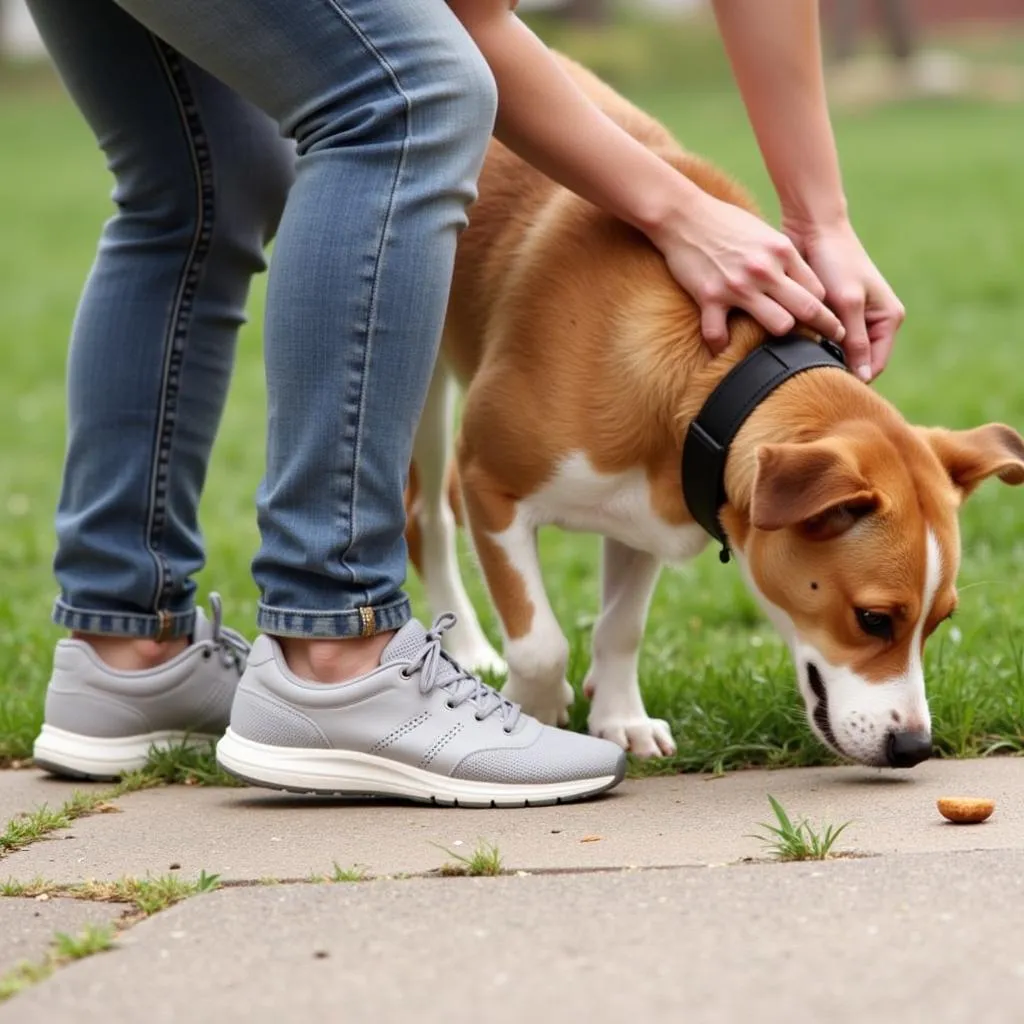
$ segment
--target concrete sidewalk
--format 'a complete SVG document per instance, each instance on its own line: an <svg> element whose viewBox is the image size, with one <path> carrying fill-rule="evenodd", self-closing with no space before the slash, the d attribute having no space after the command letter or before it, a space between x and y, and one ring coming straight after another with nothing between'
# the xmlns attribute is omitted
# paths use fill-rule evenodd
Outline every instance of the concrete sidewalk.
<svg viewBox="0 0 1024 1024"><path fill-rule="evenodd" d="M910 772L887 772L853 767L740 772L717 778L699 775L628 780L605 798L585 803L514 810L443 809L402 804L297 797L259 789L171 787L133 793L116 801L122 813L83 818L70 829L11 856L0 867L0 876L27 881L38 876L61 882L165 874L173 863L190 878L205 869L229 881L304 878L340 866L361 865L374 876L428 872L450 859L444 849L466 853L481 841L497 845L509 869L535 870L707 865L765 856L764 844L751 837L759 823L773 820L766 794L774 795L794 818L807 817L812 824L852 822L840 840L841 849L876 854L1018 847L1024 840L1024 758L930 762ZM997 800L996 814L981 826L951 826L937 814L936 799L943 795L980 795ZM53 803L68 794L64 787L37 776L38 798Z"/></svg>
<svg viewBox="0 0 1024 1024"><path fill-rule="evenodd" d="M1024 758L931 763L904 774L840 768L630 780L606 798L580 805L507 811L457 810L299 798L253 789L162 788L118 799L119 812L87 818L0 861L0 879L76 881L212 872L235 886L186 901L122 933L117 949L67 967L0 1008L0 1021L302 1021L520 1021L526 1016L609 1021L669 1012L692 1021L864 1021L884 1012L937 1021L1017 1022L1024 995ZM749 834L771 818L767 793L813 824L851 822L837 848L864 856L802 865L765 863L766 848ZM443 848L468 855L480 840L495 844L512 875L499 878L381 878L430 872L451 859ZM59 804L70 790L33 772L0 773L0 807ZM77 929L59 920L84 904L56 899L45 904L46 921L24 921L33 901L11 900L0 909L38 947L40 931ZM997 812L982 826L950 826L939 817L934 801L944 794L995 798ZM376 881L330 885L296 884L335 865L362 865ZM0 942L0 973L25 952ZM269 878L294 884L245 885Z"/></svg>
<svg viewBox="0 0 1024 1024"><path fill-rule="evenodd" d="M837 861L826 865L767 865L607 874L370 882L321 888L305 885L227 890L181 904L128 931L117 950L71 966L0 1009L0 1022L194 1024L415 1021L419 1024L678 1021L682 1024L794 1024L860 1024L891 1019L938 1024L1008 1024L1020 1020L1024 996L1024 856L1016 852Z"/></svg>

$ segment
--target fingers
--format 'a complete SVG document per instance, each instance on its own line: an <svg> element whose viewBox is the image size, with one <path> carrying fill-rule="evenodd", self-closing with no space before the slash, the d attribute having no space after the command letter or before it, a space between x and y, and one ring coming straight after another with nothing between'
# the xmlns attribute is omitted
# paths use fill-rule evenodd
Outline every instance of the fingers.
<svg viewBox="0 0 1024 1024"><path fill-rule="evenodd" d="M710 298L700 303L701 307L701 324L702 334L706 344L714 355L720 354L727 346L729 342L729 336L727 320L729 309L728 305Z"/></svg>
<svg viewBox="0 0 1024 1024"><path fill-rule="evenodd" d="M823 301L826 296L826 288L808 264L791 243L782 254L782 262L788 276L801 286L819 301Z"/></svg>
<svg viewBox="0 0 1024 1024"><path fill-rule="evenodd" d="M848 287L834 296L832 302L846 329L846 334L843 345L848 365L858 377L866 383L871 381L873 375L871 346L865 319L865 293L862 286Z"/></svg>
<svg viewBox="0 0 1024 1024"><path fill-rule="evenodd" d="M713 354L717 355L726 348L729 342L728 314L731 309L742 309L754 317L771 335L783 335L792 330L796 323L794 316L781 305L763 293L750 289L741 292L736 290L714 292L715 298L706 298L700 302L702 313L702 335ZM726 299L719 299L718 295L727 295Z"/></svg>
<svg viewBox="0 0 1024 1024"><path fill-rule="evenodd" d="M842 341L845 334L843 323L828 307L804 287L784 274L779 266L752 258L746 272L735 276L730 280L708 283L696 296L702 311L702 333L712 353L717 354L728 345L727 315L730 309L742 309L755 318L771 335L783 335L793 330L798 323L806 326L831 339Z"/></svg>
<svg viewBox="0 0 1024 1024"><path fill-rule="evenodd" d="M796 318L782 305L775 301L767 295L755 293L751 296L741 299L737 303L757 320L771 335L783 335L793 330L796 325Z"/></svg>
<svg viewBox="0 0 1024 1024"><path fill-rule="evenodd" d="M774 300L792 314L796 321L816 331L825 337L839 342L843 341L846 333L844 325L836 314L798 282L785 276L776 283L770 294Z"/></svg>

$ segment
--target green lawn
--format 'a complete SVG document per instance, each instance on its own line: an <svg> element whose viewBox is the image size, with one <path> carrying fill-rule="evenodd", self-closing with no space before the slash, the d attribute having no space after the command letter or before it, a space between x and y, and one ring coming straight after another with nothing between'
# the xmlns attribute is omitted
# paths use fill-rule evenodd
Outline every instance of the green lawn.
<svg viewBox="0 0 1024 1024"><path fill-rule="evenodd" d="M906 304L909 316L881 390L915 421L963 428L993 418L1024 426L1024 193L1020 173L1024 155L1021 109L958 104L895 109L836 120L852 211L864 241ZM61 93L35 77L0 77L0 345L4 366L0 384L0 760L27 756L38 724L56 629L50 626L52 523L63 443L63 360L69 325L101 222L109 213L110 182L92 140ZM744 590L733 565L722 567L711 549L693 565L663 577L652 609L641 666L650 713L670 719L681 751L664 771L830 761L803 721L787 654ZM995 748L1024 750L1024 640L1019 621L1024 588L1024 494L991 482L972 499L963 515L964 555L956 629L945 627L930 645L927 656L937 741L945 754L975 755ZM202 509L210 559L200 585L221 590L233 623L252 634L256 594L247 570L257 539L251 503L261 473L264 404L260 333L263 280L254 291L236 377ZM705 153L750 183L774 217L771 193L739 104L729 94L646 92L639 101L668 122L689 146ZM556 611L574 644L572 680L582 680L598 590L596 539L544 533L544 558ZM464 559L473 593L493 636L493 621L470 558ZM573 725L585 722L585 703L580 697ZM425 615L415 579L410 590Z"/></svg>

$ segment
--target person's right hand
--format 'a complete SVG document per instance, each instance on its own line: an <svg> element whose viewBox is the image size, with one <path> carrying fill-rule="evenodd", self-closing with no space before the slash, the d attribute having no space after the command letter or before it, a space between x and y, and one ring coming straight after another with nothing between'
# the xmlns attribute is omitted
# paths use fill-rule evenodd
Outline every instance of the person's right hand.
<svg viewBox="0 0 1024 1024"><path fill-rule="evenodd" d="M827 290L786 235L739 207L717 199L697 189L684 214L665 222L649 235L662 253L674 278L700 305L703 339L715 355L729 344L727 317L731 309L740 308L756 319L771 335L784 335L799 323L838 343L842 341L846 332L839 318L823 302Z"/></svg>

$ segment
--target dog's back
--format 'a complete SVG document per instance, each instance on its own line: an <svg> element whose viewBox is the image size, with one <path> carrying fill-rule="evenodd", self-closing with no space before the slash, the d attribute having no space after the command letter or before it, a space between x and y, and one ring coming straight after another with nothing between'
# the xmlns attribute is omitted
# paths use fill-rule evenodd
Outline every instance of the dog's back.
<svg viewBox="0 0 1024 1024"><path fill-rule="evenodd" d="M529 361L532 376L543 380L545 363L558 355L557 339L515 329L518 325L555 322L548 311L558 307L572 310L574 345L582 359L606 360L610 331L624 321L637 321L630 311L635 303L643 304L643 322L671 320L673 337L681 339L697 362L706 361L699 330L699 314L695 303L670 276L662 256L642 234L553 182L499 142L492 141L480 179L480 197L470 210L470 225L460 238L446 328L445 355L464 385L478 370L485 347L499 339L506 347L503 359ZM585 68L558 54L560 64L582 91L625 131L713 196L755 212L755 202L741 186L704 160L685 151L660 123L628 102ZM609 264L620 270L613 280L608 273ZM660 309L661 316L649 317L652 309ZM588 322L580 324L581 310Z"/></svg>

